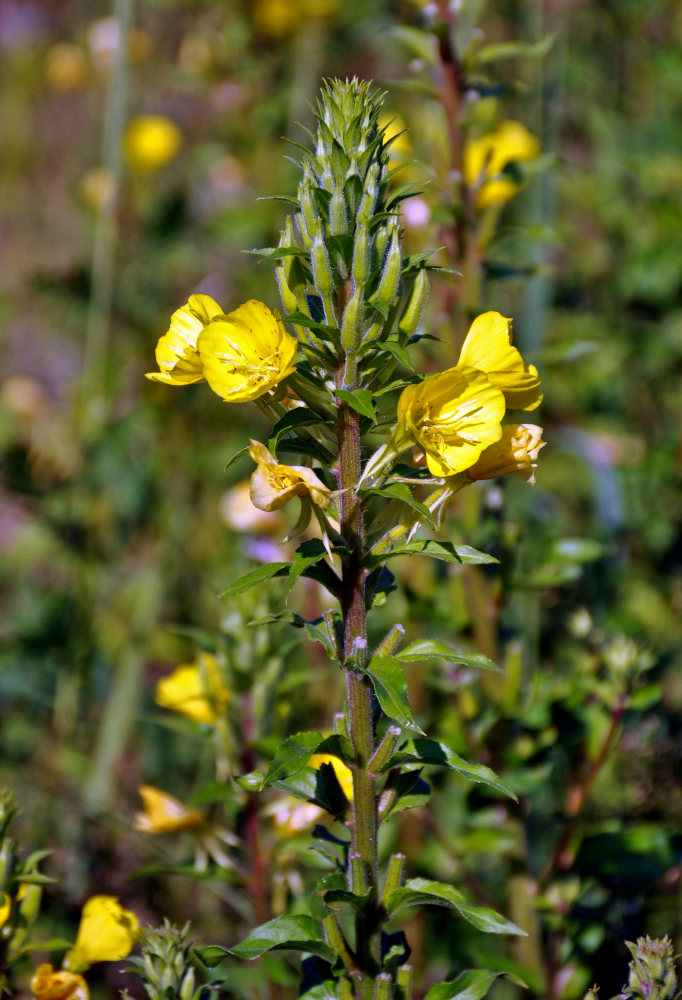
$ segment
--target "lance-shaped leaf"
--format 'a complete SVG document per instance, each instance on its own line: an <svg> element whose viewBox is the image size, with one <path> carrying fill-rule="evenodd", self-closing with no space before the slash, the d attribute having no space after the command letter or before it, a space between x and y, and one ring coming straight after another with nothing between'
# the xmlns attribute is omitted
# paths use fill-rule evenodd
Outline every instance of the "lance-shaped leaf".
<svg viewBox="0 0 682 1000"><path fill-rule="evenodd" d="M341 400L350 406L361 415L369 418L374 421L376 420L376 413L373 405L371 392L366 389L349 390L340 389L335 392Z"/></svg>
<svg viewBox="0 0 682 1000"><path fill-rule="evenodd" d="M437 881L415 878L393 892L385 903L388 915L393 916L399 911L410 906L429 904L443 906L454 909L468 922L480 930L489 933L525 935L525 931L490 908L478 906L467 901L463 894L452 886Z"/></svg>
<svg viewBox="0 0 682 1000"><path fill-rule="evenodd" d="M380 705L386 715L401 726L416 730L421 733L422 731L413 718L407 695L407 685L403 670L399 661L395 657L379 655L372 658L365 669L370 679Z"/></svg>
<svg viewBox="0 0 682 1000"><path fill-rule="evenodd" d="M377 488L361 489L359 492L361 496L380 496L388 499L400 501L420 513L426 521L436 526L436 519L427 506L415 498L407 484L393 482Z"/></svg>
<svg viewBox="0 0 682 1000"><path fill-rule="evenodd" d="M235 581L219 594L219 598L235 596L239 595L267 580L277 576L285 575L289 572L290 564L282 562L274 562L259 567L246 574Z"/></svg>
<svg viewBox="0 0 682 1000"><path fill-rule="evenodd" d="M336 960L336 954L324 939L320 926L312 917L304 915L293 915L278 917L254 929L240 942L229 950L231 954L243 959L254 959L272 950L291 950L315 954L332 963Z"/></svg>
<svg viewBox="0 0 682 1000"><path fill-rule="evenodd" d="M319 415L314 413L306 407L298 407L286 413L275 425L268 440L268 449L275 455L280 437L297 428L312 425L318 427L325 422Z"/></svg>
<svg viewBox="0 0 682 1000"><path fill-rule="evenodd" d="M282 781L296 774L306 766L309 759L314 753L325 753L337 756L346 763L352 762L354 755L352 745L347 737L336 734L325 737L319 732L310 731L298 733L286 739L269 765L262 782L261 789L277 781Z"/></svg>
<svg viewBox="0 0 682 1000"><path fill-rule="evenodd" d="M386 553L374 554L370 553L367 564L371 566L390 558L402 555L411 555L418 554L432 557L443 561L467 564L490 564L500 562L494 557L466 545L456 546L448 542L443 542L432 539L418 539L395 547Z"/></svg>
<svg viewBox="0 0 682 1000"><path fill-rule="evenodd" d="M407 662L416 662L431 659L437 659L460 663L467 666L491 670L506 676L506 672L482 653L463 652L436 640L426 639L420 639L412 642L406 647L395 654L400 661Z"/></svg>
<svg viewBox="0 0 682 1000"><path fill-rule="evenodd" d="M453 981L437 983L431 986L425 995L425 1000L483 1000L495 980L504 973L481 969L470 969L462 972Z"/></svg>
<svg viewBox="0 0 682 1000"><path fill-rule="evenodd" d="M515 795L492 770L484 765L469 763L462 758L444 742L424 737L417 737L402 744L385 765L384 770L410 763L447 767L455 771L468 780L486 785L514 799Z"/></svg>
<svg viewBox="0 0 682 1000"><path fill-rule="evenodd" d="M323 543L320 539L314 538L301 543L296 552L289 571L289 577L287 589L287 593L289 592L298 578L307 570L322 560L327 554L326 549Z"/></svg>

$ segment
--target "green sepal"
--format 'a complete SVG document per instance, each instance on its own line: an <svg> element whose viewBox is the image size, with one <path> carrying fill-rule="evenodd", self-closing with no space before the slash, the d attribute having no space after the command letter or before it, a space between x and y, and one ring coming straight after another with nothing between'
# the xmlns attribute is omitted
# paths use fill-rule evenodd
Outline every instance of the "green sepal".
<svg viewBox="0 0 682 1000"><path fill-rule="evenodd" d="M289 950L313 953L332 963L336 961L336 954L324 939L320 925L312 917L304 915L285 915L274 919L254 929L240 942L228 951L231 955L245 959L254 959L272 950Z"/></svg>
<svg viewBox="0 0 682 1000"><path fill-rule="evenodd" d="M422 731L413 718L407 695L407 685L403 670L399 660L392 656L374 656L364 669L370 679L381 708L386 716L403 727L415 730L421 734Z"/></svg>
<svg viewBox="0 0 682 1000"><path fill-rule="evenodd" d="M390 558L402 555L420 554L444 561L466 564L492 564L500 562L497 558L466 545L456 546L449 542L442 542L432 539L418 539L396 547L387 552L373 555L371 550L365 565L374 566Z"/></svg>
<svg viewBox="0 0 682 1000"><path fill-rule="evenodd" d="M468 922L478 929L487 933L508 934L526 936L526 932L490 908L470 903L459 890L447 884L427 879L416 878L409 881L403 886L395 890L386 901L386 910L391 917L401 910L410 906L429 904L443 906L454 909Z"/></svg>
<svg viewBox="0 0 682 1000"><path fill-rule="evenodd" d="M425 639L419 639L412 642L406 647L395 654L398 659L405 662L417 662L430 659L437 659L460 663L464 665L493 671L506 676L507 672L496 664L482 653L473 653L457 650L437 640Z"/></svg>
<svg viewBox="0 0 682 1000"><path fill-rule="evenodd" d="M443 741L437 741L423 736L406 740L389 760L383 769L386 770L406 764L416 764L446 767L453 770L468 780L477 783L483 784L515 800L514 794L491 769L484 765L468 763Z"/></svg>
<svg viewBox="0 0 682 1000"><path fill-rule="evenodd" d="M370 391L366 389L358 389L353 391L342 389L338 389L335 394L344 402L361 415L367 417L373 421L376 421L376 413L372 401L372 395Z"/></svg>
<svg viewBox="0 0 682 1000"><path fill-rule="evenodd" d="M483 1000L495 980L504 973L481 969L470 969L460 973L454 980L433 984L426 993L424 1000Z"/></svg>

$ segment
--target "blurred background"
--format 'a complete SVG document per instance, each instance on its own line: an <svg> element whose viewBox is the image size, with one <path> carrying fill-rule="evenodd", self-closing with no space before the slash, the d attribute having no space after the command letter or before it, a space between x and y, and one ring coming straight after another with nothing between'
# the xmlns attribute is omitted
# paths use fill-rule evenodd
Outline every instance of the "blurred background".
<svg viewBox="0 0 682 1000"><path fill-rule="evenodd" d="M517 480L466 492L449 531L501 557L501 569L450 574L413 559L383 616L401 620L411 634L463 640L508 668L507 683L450 669L409 668L410 694L424 724L513 782L521 803L512 807L439 775L431 819L423 809L404 816L393 835L411 857L414 873L452 878L532 931L527 942L508 944L421 917L408 930L421 982L473 965L517 971L538 996L577 997L595 980L614 993L626 978L624 938L670 933L681 951L682 707L681 367L682 363L682 10L674 0L506 0L443 5L410 0L0 0L1 159L0 380L0 779L20 796L20 843L52 850L43 920L46 936L72 933L82 900L96 890L117 894L147 921L192 919L198 936L232 944L250 916L232 874L209 868L196 882L191 847L132 829L139 785L146 782L217 811L238 831L243 803L212 792L214 749L202 727L164 712L154 702L155 684L219 640L229 648L241 698L259 681L278 695L259 717L256 751L263 754L295 726L328 728L332 668L318 646L301 647L290 630L260 625L246 642L247 623L283 607L279 583L226 603L215 596L256 560L271 561L284 530L278 514L255 519L243 491L249 460L226 464L250 437L268 432L255 408L227 407L202 385L178 389L145 381L171 313L198 289L232 309L251 296L279 306L271 265L243 252L277 244L288 207L264 196L295 195L298 173L285 138L305 143L319 81L333 75L372 78L385 90L388 128L404 132L392 147L404 179L424 187L402 210L409 253L441 247L434 261L464 276L435 275L423 328L438 338L420 350L423 371L452 364L470 317L489 308L514 317L516 341L543 377L545 440L534 490ZM467 44L483 51L457 94L462 143L520 121L527 132L524 149L501 160L508 193L477 203L474 223L459 214L443 17L457 7ZM269 899L275 913L309 881L306 831L275 824L265 808L263 842L290 874ZM326 606L312 583L291 604L312 619ZM269 972L291 996L291 970L280 958ZM236 719L223 756L250 743ZM244 997L260 986L235 974L231 989Z"/></svg>

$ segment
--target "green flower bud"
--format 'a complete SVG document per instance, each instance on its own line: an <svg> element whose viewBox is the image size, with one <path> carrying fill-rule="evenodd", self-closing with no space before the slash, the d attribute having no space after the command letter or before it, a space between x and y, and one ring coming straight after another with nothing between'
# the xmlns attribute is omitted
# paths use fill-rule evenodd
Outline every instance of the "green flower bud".
<svg viewBox="0 0 682 1000"><path fill-rule="evenodd" d="M195 984L195 971L193 967L187 968L187 970L182 980L179 992L180 1000L192 1000L194 994Z"/></svg>
<svg viewBox="0 0 682 1000"><path fill-rule="evenodd" d="M324 240L320 237L316 237L313 241L311 251L311 261L315 286L321 296L330 296L334 288L334 279L333 274Z"/></svg>
<svg viewBox="0 0 682 1000"><path fill-rule="evenodd" d="M5 893L14 874L17 859L15 843L10 837L5 837L0 846L0 892Z"/></svg>
<svg viewBox="0 0 682 1000"><path fill-rule="evenodd" d="M278 265L275 269L275 274L283 307L286 313L295 313L298 309L298 302L294 294L291 290L288 283L284 267Z"/></svg>
<svg viewBox="0 0 682 1000"><path fill-rule="evenodd" d="M427 272L423 267L417 274L408 300L399 323L399 332L411 336L416 332L422 317L429 293L429 281Z"/></svg>
<svg viewBox="0 0 682 1000"><path fill-rule="evenodd" d="M37 884L29 883L26 886L23 898L20 903L19 909L22 919L28 927L35 921L39 913L42 896L42 886Z"/></svg>
<svg viewBox="0 0 682 1000"><path fill-rule="evenodd" d="M399 232L394 232L387 252L379 285L372 299L390 306L395 299L399 290L402 267L402 253Z"/></svg>
<svg viewBox="0 0 682 1000"><path fill-rule="evenodd" d="M346 351L355 351L359 345L362 337L364 314L364 297L362 287L358 287L346 306L343 317L341 329L341 343Z"/></svg>
<svg viewBox="0 0 682 1000"><path fill-rule="evenodd" d="M370 273L370 248L371 240L368 227L364 222L359 222L354 235L352 266L351 271L353 278L358 285L364 285L368 280Z"/></svg>
<svg viewBox="0 0 682 1000"><path fill-rule="evenodd" d="M384 972L378 974L375 981L374 989L373 1000L390 1000L391 994L392 979L389 973Z"/></svg>
<svg viewBox="0 0 682 1000"><path fill-rule="evenodd" d="M661 939L639 938L636 943L625 942L633 957L629 967L629 982L623 989L624 995L641 1000L671 1000L675 997L677 988L677 978L672 943L667 935Z"/></svg>
<svg viewBox="0 0 682 1000"><path fill-rule="evenodd" d="M346 205L341 182L337 182L334 187L329 208L330 229L331 235L340 235L348 232L348 222Z"/></svg>

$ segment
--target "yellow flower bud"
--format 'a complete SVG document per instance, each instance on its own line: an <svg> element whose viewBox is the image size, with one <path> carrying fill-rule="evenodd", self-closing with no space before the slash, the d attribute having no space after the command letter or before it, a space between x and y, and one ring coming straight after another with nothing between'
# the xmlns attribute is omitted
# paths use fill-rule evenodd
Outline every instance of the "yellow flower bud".
<svg viewBox="0 0 682 1000"><path fill-rule="evenodd" d="M195 722L212 725L225 713L230 697L230 692L223 681L219 662L215 656L209 653L201 653L197 663L180 665L169 675L158 682L156 686L155 699L158 705L181 714Z"/></svg>
<svg viewBox="0 0 682 1000"><path fill-rule="evenodd" d="M170 328L159 340L156 349L156 360L160 371L146 374L148 379L170 385L184 385L205 380L197 344L199 335L214 318L223 315L223 310L210 296L198 294L190 296L188 303L172 314Z"/></svg>
<svg viewBox="0 0 682 1000"><path fill-rule="evenodd" d="M183 142L182 133L177 125L165 116L152 114L135 117L129 124L124 134L123 145L125 158L130 168L142 172L154 172L164 166L178 154Z"/></svg>
<svg viewBox="0 0 682 1000"><path fill-rule="evenodd" d="M539 450L547 444L542 439L542 428L533 424L511 424L503 427L501 439L483 451L476 464L466 470L466 475L473 480L490 479L509 474L518 476L531 484L535 483L535 470Z"/></svg>
<svg viewBox="0 0 682 1000"><path fill-rule="evenodd" d="M540 382L536 368L532 365L525 365L519 351L511 345L511 320L491 311L483 314L474 320L464 342L457 365L459 369L474 368L485 373L491 385L503 392L508 408L531 410L539 405L543 397L539 390Z"/></svg>
<svg viewBox="0 0 682 1000"><path fill-rule="evenodd" d="M139 922L135 914L123 908L115 896L98 895L90 898L84 906L75 945L67 954L64 965L73 972L83 971L95 962L104 961L117 961L127 956L133 948L139 929Z"/></svg>
<svg viewBox="0 0 682 1000"><path fill-rule="evenodd" d="M249 300L229 314L213 320L200 332L197 342L203 375L215 393L228 402L238 402L256 399L294 372L297 340L286 331L278 312L273 312L263 303L256 300Z"/></svg>
<svg viewBox="0 0 682 1000"><path fill-rule="evenodd" d="M302 466L288 466L279 464L266 447L251 439L249 452L257 467L251 478L250 493L252 504L262 511L272 511L281 508L291 499L296 496L309 499L318 506L324 508L328 507L330 502L330 491L310 468Z"/></svg>
<svg viewBox="0 0 682 1000"><path fill-rule="evenodd" d="M85 979L79 974L63 970L55 971L52 965L47 963L39 965L31 980L30 988L37 1000L89 1000L89 992Z"/></svg>
<svg viewBox="0 0 682 1000"><path fill-rule="evenodd" d="M466 145L464 151L464 179L469 186L475 189L475 199L476 207L481 210L491 206L505 204L519 191L520 185L505 176L500 176L509 163L535 160L541 152L540 142L521 123L513 121L504 121L495 130L479 138L470 140Z"/></svg>
<svg viewBox="0 0 682 1000"><path fill-rule="evenodd" d="M333 755L321 753L312 755L308 761L308 766L317 770L324 764L331 764L341 787L348 800L352 802L353 796L353 775L351 769L342 761Z"/></svg>
<svg viewBox="0 0 682 1000"><path fill-rule="evenodd" d="M188 807L171 795L150 785L142 785L137 789L143 801L143 811L136 814L134 820L135 829L146 833L157 834L172 833L185 830L193 829L202 824L203 818L198 811Z"/></svg>

